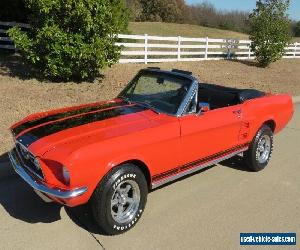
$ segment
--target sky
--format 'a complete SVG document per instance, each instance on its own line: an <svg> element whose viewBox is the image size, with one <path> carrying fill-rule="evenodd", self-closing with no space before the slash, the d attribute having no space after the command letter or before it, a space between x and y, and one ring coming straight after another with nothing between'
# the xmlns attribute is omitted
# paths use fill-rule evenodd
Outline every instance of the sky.
<svg viewBox="0 0 300 250"><path fill-rule="evenodd" d="M204 2L209 2L213 4L217 9L226 10L241 10L248 11L252 10L255 6L256 2L256 0L187 0L185 1L189 4L196 4ZM298 0L291 0L291 2L289 12L290 18L296 20L300 20L300 1Z"/></svg>

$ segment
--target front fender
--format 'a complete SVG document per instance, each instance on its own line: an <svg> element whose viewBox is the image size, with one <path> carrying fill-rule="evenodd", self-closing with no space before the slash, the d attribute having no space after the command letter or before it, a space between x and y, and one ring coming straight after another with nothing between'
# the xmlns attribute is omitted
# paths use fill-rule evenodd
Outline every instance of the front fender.
<svg viewBox="0 0 300 250"><path fill-rule="evenodd" d="M151 175L151 165L150 161L147 160L144 156L137 154L123 154L125 155L118 156L113 159L109 162L108 163L105 168L107 172L108 172L114 168L115 167L120 165L125 162L133 161L137 161L141 162L145 165L146 165Z"/></svg>

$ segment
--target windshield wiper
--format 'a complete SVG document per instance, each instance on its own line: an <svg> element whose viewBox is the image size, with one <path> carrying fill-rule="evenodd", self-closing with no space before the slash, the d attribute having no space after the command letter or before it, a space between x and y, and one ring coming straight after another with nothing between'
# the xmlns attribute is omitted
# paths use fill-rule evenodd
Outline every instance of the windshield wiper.
<svg viewBox="0 0 300 250"><path fill-rule="evenodd" d="M118 96L118 98L122 99L124 101L129 104L132 104L132 101L127 97L122 96Z"/></svg>
<svg viewBox="0 0 300 250"><path fill-rule="evenodd" d="M149 109L158 114L162 113L159 111L153 106L150 103L146 102L138 101L134 101L130 100L130 98L123 96L119 96L118 98L122 99L124 101L129 104L134 104L139 105L143 107L145 107Z"/></svg>
<svg viewBox="0 0 300 250"><path fill-rule="evenodd" d="M139 105L143 107L149 108L149 109L157 114L158 114L162 113L159 111L153 106L149 103L148 102L136 101L131 102L138 105Z"/></svg>

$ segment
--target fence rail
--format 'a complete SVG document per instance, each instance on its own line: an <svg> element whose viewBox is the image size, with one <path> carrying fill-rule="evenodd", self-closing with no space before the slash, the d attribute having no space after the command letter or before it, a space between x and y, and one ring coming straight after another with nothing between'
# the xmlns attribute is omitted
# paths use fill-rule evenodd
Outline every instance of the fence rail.
<svg viewBox="0 0 300 250"><path fill-rule="evenodd" d="M4 22L0 21L0 49L5 50L15 50L15 47L13 43L9 37L7 33L7 30L12 27L16 26L21 28L22 30L26 30L30 29L30 25L29 24L14 22Z"/></svg>
<svg viewBox="0 0 300 250"><path fill-rule="evenodd" d="M119 41L115 44L121 47L121 56L120 63L140 63L165 62L188 61L214 60L231 59L243 60L255 58L250 46L252 41L248 40L226 39L218 39L205 37L205 38L172 37L163 36L139 35L118 34ZM23 30L27 30L31 27L27 24L12 22L0 22L0 49L16 50L14 46L7 34L7 29L13 26L21 27ZM287 46L285 50L284 58L300 58L300 43L294 43Z"/></svg>
<svg viewBox="0 0 300 250"><path fill-rule="evenodd" d="M190 61L212 60L233 59L243 60L244 59L254 59L254 54L251 50L251 41L249 40L226 39L204 38L190 38L178 36L179 37L170 37L143 35L127 35L121 34L117 37L126 41L116 43L116 45L122 47L120 63L140 63L161 62ZM284 58L300 58L300 43L294 43L285 48L285 53Z"/></svg>

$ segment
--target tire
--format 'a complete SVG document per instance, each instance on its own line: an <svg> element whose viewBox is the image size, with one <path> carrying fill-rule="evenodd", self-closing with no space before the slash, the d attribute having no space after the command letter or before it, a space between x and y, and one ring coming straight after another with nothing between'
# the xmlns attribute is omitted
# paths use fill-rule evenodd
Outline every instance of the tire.
<svg viewBox="0 0 300 250"><path fill-rule="evenodd" d="M94 219L100 228L102 233L108 235L115 235L120 234L132 228L141 217L147 200L148 188L147 182L143 173L138 167L132 164L124 164L114 169L107 174L98 185L94 192L91 202Z"/></svg>
<svg viewBox="0 0 300 250"><path fill-rule="evenodd" d="M259 130L254 138L251 143L249 148L244 154L244 159L250 170L257 172L263 170L267 165L270 159L273 149L273 133L270 127L266 125L263 125Z"/></svg>

